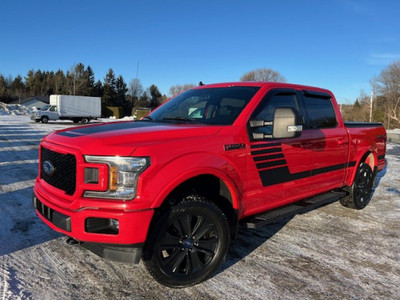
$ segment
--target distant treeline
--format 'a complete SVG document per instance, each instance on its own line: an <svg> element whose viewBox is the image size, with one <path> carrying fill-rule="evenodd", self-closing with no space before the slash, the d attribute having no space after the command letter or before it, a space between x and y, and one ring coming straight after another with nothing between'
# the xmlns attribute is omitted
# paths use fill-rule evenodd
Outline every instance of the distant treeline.
<svg viewBox="0 0 400 300"><path fill-rule="evenodd" d="M14 78L5 76L0 73L0 101L6 103L23 98L31 96L45 96L53 94L92 96L102 97L102 103L107 106L116 106L123 107L126 112L130 112L133 106L152 107L156 107L166 100L166 96L161 94L157 86L153 84L145 90L137 78L132 80L128 86L121 74L117 77L111 67L102 81L99 80L95 81L95 75L93 69L88 65L86 68L82 62L73 66L70 71L65 72L59 69L59 71L29 70L23 79L20 74Z"/></svg>
<svg viewBox="0 0 400 300"><path fill-rule="evenodd" d="M141 84L139 79L135 78L127 84L121 75L116 76L113 70L109 69L103 80L95 80L94 72L90 66L85 67L81 62L71 67L70 71L65 72L61 70L55 71L30 70L23 79L20 75L14 78L0 74L0 101L6 103L29 96L44 96L54 94L93 96L101 97L103 105L122 107L125 115L130 114L133 107L155 107L166 101L167 96L161 94L157 86L153 84L145 90ZM374 96L372 106L372 114L370 119L371 107L370 96L361 91L360 95L355 101L353 105L341 105L343 116L346 121L380 121L388 128L400 127L400 61L395 61L389 65L377 76L370 80ZM287 80L279 72L271 69L263 68L247 72L239 79L243 81L279 81L283 82ZM169 91L170 96L174 96L196 85L188 84L172 86Z"/></svg>

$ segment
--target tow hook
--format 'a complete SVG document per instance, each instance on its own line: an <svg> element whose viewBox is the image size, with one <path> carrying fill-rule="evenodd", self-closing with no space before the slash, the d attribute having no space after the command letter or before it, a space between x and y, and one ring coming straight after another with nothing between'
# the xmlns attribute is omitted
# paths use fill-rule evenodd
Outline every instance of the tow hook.
<svg viewBox="0 0 400 300"><path fill-rule="evenodd" d="M80 244L80 242L72 238L68 238L66 241L67 244L70 245L75 245Z"/></svg>

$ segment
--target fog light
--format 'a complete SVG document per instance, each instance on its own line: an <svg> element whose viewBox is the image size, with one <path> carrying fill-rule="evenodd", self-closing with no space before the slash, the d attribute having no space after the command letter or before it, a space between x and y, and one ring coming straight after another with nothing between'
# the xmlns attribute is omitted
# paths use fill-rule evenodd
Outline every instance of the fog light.
<svg viewBox="0 0 400 300"><path fill-rule="evenodd" d="M115 219L111 219L110 222L111 220L110 224L111 222L110 227L111 229L117 232L119 231L119 221Z"/></svg>
<svg viewBox="0 0 400 300"><path fill-rule="evenodd" d="M114 219L102 218L98 218L90 217L85 220L85 231L89 233L106 234L117 235L119 232L119 224L118 220Z"/></svg>

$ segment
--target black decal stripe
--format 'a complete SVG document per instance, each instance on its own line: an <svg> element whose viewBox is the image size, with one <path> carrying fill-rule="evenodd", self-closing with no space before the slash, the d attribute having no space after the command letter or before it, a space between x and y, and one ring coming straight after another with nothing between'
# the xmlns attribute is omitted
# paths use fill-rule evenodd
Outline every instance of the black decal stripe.
<svg viewBox="0 0 400 300"><path fill-rule="evenodd" d="M162 123L143 121L137 121L133 122L111 122L106 124L102 124L83 127L79 127L75 129L64 130L57 133L59 135L70 137L78 137L93 134L106 132L120 130L138 128L154 126L168 126Z"/></svg>
<svg viewBox="0 0 400 300"><path fill-rule="evenodd" d="M348 167L354 167L356 165L356 161L352 161L354 162L349 162L348 165Z"/></svg>
<svg viewBox="0 0 400 300"><path fill-rule="evenodd" d="M65 132L61 132L57 134L60 135L70 137L78 137L82 136L82 134L78 134L73 132L67 131L63 131Z"/></svg>
<svg viewBox="0 0 400 300"><path fill-rule="evenodd" d="M346 167L346 164L338 164L340 165L336 165L322 168L311 170L311 176L317 175L329 172L338 170L343 169Z"/></svg>
<svg viewBox="0 0 400 300"><path fill-rule="evenodd" d="M264 170L259 172L262 183L264 187L282 183L299 179L309 177L310 175L310 171L302 172L291 174L288 167L287 166L268 170Z"/></svg>
<svg viewBox="0 0 400 300"><path fill-rule="evenodd" d="M379 155L378 157L378 161L379 160L385 159L385 155Z"/></svg>
<svg viewBox="0 0 400 300"><path fill-rule="evenodd" d="M277 154L273 155L259 156L253 157L253 159L255 162L262 161L270 160L279 158L283 158L285 156L282 154Z"/></svg>
<svg viewBox="0 0 400 300"><path fill-rule="evenodd" d="M286 164L286 160L276 160L278 161L274 161L262 163L256 164L257 169L261 169L275 166L284 165Z"/></svg>
<svg viewBox="0 0 400 300"><path fill-rule="evenodd" d="M267 149L254 151L251 151L251 155L267 154L269 153L282 152L282 149L280 148L275 148L271 149Z"/></svg>
<svg viewBox="0 0 400 300"><path fill-rule="evenodd" d="M263 148L274 147L281 146L281 145L280 141L279 143L268 143L258 144L254 144L249 147L252 149Z"/></svg>
<svg viewBox="0 0 400 300"><path fill-rule="evenodd" d="M282 183L305 178L322 174L338 170L345 168L346 164L338 164L338 165L315 169L313 170L295 173L291 174L288 167L286 166L272 169L264 170L259 171L259 173L263 186L269 186ZM353 161L347 164L349 166L355 166L357 162Z"/></svg>

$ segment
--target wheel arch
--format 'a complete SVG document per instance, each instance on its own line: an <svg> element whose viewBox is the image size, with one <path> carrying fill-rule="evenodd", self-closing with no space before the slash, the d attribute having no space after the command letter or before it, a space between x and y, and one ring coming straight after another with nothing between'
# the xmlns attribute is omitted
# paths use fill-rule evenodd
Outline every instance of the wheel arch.
<svg viewBox="0 0 400 300"><path fill-rule="evenodd" d="M231 236L233 238L235 238L237 234L239 213L239 198L237 190L233 183L226 175L215 170L208 170L208 172L194 172L181 177L172 182L166 190L165 189L158 199L153 205L156 211L154 218L155 219L170 207L177 204L183 199L185 195L197 195L205 197L215 204L225 215L228 220Z"/></svg>
<svg viewBox="0 0 400 300"><path fill-rule="evenodd" d="M356 173L360 164L364 163L368 164L373 172L376 172L378 161L377 155L373 148L366 150L363 155L360 155L359 157L356 161L351 173L349 172L347 176L346 185L350 187L353 183L355 179Z"/></svg>

